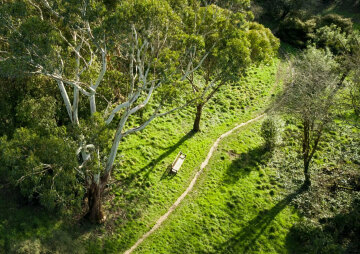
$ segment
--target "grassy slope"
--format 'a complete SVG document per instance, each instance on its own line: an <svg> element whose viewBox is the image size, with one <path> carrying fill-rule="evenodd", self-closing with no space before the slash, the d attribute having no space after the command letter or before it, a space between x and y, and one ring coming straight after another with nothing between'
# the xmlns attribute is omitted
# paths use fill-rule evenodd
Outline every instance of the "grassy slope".
<svg viewBox="0 0 360 254"><path fill-rule="evenodd" d="M191 109L166 118L158 119L153 125L137 136L132 136L128 143L131 147L119 148L126 153L128 159L122 167L127 170L118 173L117 177L125 185L114 188L112 192L115 194L116 206L109 209L121 210L124 216L115 218L116 227L114 236L109 240L105 242L104 249L110 252L115 252L126 249L151 227L160 216L164 213L186 188L206 156L211 145L218 136L232 128L238 123L249 120L264 109L273 90L276 65L262 66L251 70L243 81L227 88L215 98L213 102L208 104L203 115L203 132L194 135L189 132L192 126L194 113ZM166 169L172 162L180 150L187 154L186 160L176 177L167 174Z"/></svg>
<svg viewBox="0 0 360 254"><path fill-rule="evenodd" d="M238 123L250 119L265 107L274 81L275 66L261 66L250 71L249 76L242 83L223 90L217 97L218 103L209 104L204 113L203 132L193 136L189 134L194 114L193 110L189 109L155 121L142 133L130 137L120 150L126 157L115 177L118 181L110 191L105 209L109 211L107 223L103 226L94 226L73 221L69 222L48 214L40 208L25 205L14 198L12 190L1 189L0 194L0 253L37 253L41 251L59 253L88 253L118 252L127 248L146 232L184 190L206 155L214 139ZM245 164L249 172L239 171L237 164L238 159L228 157L227 150L234 150L238 153L245 153L258 158L257 149L260 141L251 126L238 137L248 140L250 147L242 143L233 134L233 142L228 138L222 146L224 150L220 150L203 176L196 190L170 219L163 228L142 245L138 252L151 253L155 250L183 253L193 250L208 252L226 252L224 248L233 249L235 254L241 252L241 248L266 252L284 252L283 239L288 227L297 218L289 208L282 210L288 199L278 202L277 193L272 197L270 191L277 188L268 183L273 172L269 169L263 169L263 177L249 156ZM180 150L189 155L178 175L173 178L167 175L165 170ZM324 13L336 12L352 18L356 23L355 27L359 28L359 15L351 9L324 9ZM236 183L222 183L218 175L240 177ZM262 213L263 208L270 209ZM169 247L164 246L165 240ZM279 225L285 228L281 231ZM234 172L227 172L232 168Z"/></svg>
<svg viewBox="0 0 360 254"><path fill-rule="evenodd" d="M263 166L269 158L262 149L262 140L259 136L259 122L239 130L224 140L222 142L201 179L196 190L192 193L166 223L163 228L158 231L141 245L136 253L286 253L285 239L289 230L298 217L292 208L287 207L290 201L289 197L282 197L277 193L282 190L277 186L275 181L271 181L271 177L277 171L268 169Z"/></svg>
<svg viewBox="0 0 360 254"><path fill-rule="evenodd" d="M139 247L136 253L359 253L359 207L360 193L354 190L358 190L359 168L359 156L357 150L359 143L359 129L350 126L352 109L340 111L336 120L325 132L311 166L312 188L306 192L297 192L303 181L303 170L299 153L301 149L298 141L301 134L298 123L286 117L282 143L271 156L263 151L259 132L260 122L241 129L223 141L200 180L195 190L169 219L160 230L156 232ZM335 186L347 186L345 190ZM346 97L339 95L344 102Z"/></svg>
<svg viewBox="0 0 360 254"><path fill-rule="evenodd" d="M75 253L87 252L92 253L116 253L129 247L145 232L150 228L186 188L205 157L212 143L219 135L235 126L238 122L243 122L252 118L266 107L274 90L276 63L251 69L246 77L238 84L224 88L205 109L202 122L203 132L194 135L190 134L194 115L194 109L190 108L166 117L157 119L142 132L128 137L119 149L125 156L119 168L114 174L115 182L106 197L105 208L108 213L108 219L105 225L93 226L86 223L80 224L76 221L64 221L57 217L46 214L42 209L29 206L20 205L10 197L10 192L4 192L0 200L0 250L19 252L21 248L30 250L36 254L36 250L65 253L71 250ZM173 177L167 174L166 170L180 150L188 155L186 160L177 176Z"/></svg>

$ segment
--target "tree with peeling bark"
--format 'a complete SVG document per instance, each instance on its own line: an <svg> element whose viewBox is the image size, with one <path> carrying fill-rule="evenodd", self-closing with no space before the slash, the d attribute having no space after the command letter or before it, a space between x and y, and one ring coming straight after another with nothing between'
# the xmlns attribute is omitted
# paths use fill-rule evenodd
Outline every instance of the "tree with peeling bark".
<svg viewBox="0 0 360 254"><path fill-rule="evenodd" d="M3 75L39 75L57 85L68 115L73 140L80 147L73 153L79 156L79 165L73 168L72 174L75 174L85 189L88 207L87 217L93 222L102 222L106 218L102 209L102 196L114 168L119 145L125 137L142 130L153 120L189 105L194 97L188 91L186 79L200 68L209 54L204 50L199 51L194 43L193 35L186 32L181 16L166 0L158 1L145 0L131 1L122 1L112 7L115 11L108 13L105 6L100 1L65 1L47 0L35 1L10 1L0 7L0 34L2 42L0 57L0 68ZM26 182L26 178L34 175L46 177L48 172L54 172L54 165L42 163L40 154L34 161L37 166L25 172L20 181L14 181L20 185ZM121 77L121 96L116 97L102 89L109 82L106 75L111 72L118 73ZM148 108L147 119L136 126L130 119L144 108ZM107 140L102 145L100 139L103 129L113 134L109 150ZM80 103L82 97L88 100L89 115L79 116L79 107L87 104ZM50 185L54 199L60 202L56 187L56 183ZM189 3L189 9L196 12ZM52 182L59 178L52 177ZM97 107L100 100L101 108ZM110 99L105 96L110 95Z"/></svg>
<svg viewBox="0 0 360 254"><path fill-rule="evenodd" d="M221 8L215 5L210 5L205 7L201 7L196 15L192 16L189 24L195 23L197 29L195 33L202 43L201 47L204 52L209 52L208 56L197 72L186 77L192 86L194 94L201 94L196 105L196 114L193 127L193 131L197 132L200 131L200 123L203 109L207 102L224 86L237 81L251 65L268 61L275 56L279 46L279 41L273 35L270 30L257 23L249 21L251 17L245 12L234 12L230 10ZM198 77L202 77L199 81Z"/></svg>
<svg viewBox="0 0 360 254"><path fill-rule="evenodd" d="M301 143L302 149L301 153L303 161L304 173L305 178L304 187L307 188L311 186L310 165L312 160L318 148L319 143L326 129L330 125L334 118L334 111L338 104L336 98L337 93L343 86L344 80L339 76L338 71L339 67L331 54L322 50L313 48L309 48L290 62L289 67L287 71L288 77L285 81L286 87L281 97L277 110L290 115L300 122L302 127L302 134Z"/></svg>

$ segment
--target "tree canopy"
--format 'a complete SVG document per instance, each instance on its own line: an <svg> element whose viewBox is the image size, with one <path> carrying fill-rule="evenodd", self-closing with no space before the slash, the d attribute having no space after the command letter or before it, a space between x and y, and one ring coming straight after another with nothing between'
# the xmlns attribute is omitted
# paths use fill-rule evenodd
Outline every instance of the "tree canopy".
<svg viewBox="0 0 360 254"><path fill-rule="evenodd" d="M35 192L49 200L52 196L52 202L44 201L49 207L78 200L86 192L89 208L89 216L92 221L102 221L104 217L101 207L101 197L116 162L118 146L126 136L142 130L153 120L198 101L206 102L224 84L236 81L250 65L271 59L276 53L279 43L269 30L254 22L249 11L249 1L160 1L144 0L111 2L107 1L73 1L43 0L39 1L11 0L0 6L0 76L7 78L32 78L37 77L47 83L56 84L59 92L54 98L61 98L64 109L60 115L55 109L56 100L44 94L35 98L24 98L16 108L20 126L26 127L15 132L14 139L2 139L4 168L13 172L14 159L9 154L16 150L23 156L34 156L32 161L26 161L11 177L13 183L19 184L29 197ZM74 149L69 166L61 165L62 155L70 153ZM17 141L23 134L29 145L19 148ZM200 85L193 83L194 77L204 76L205 84ZM61 190L80 189L84 192L72 191L77 199ZM41 155L45 145L49 143L47 160ZM42 189L36 188L35 182L45 181ZM30 113L37 115L36 121L30 121ZM70 180L59 172L69 172ZM135 121L140 116L140 121Z"/></svg>

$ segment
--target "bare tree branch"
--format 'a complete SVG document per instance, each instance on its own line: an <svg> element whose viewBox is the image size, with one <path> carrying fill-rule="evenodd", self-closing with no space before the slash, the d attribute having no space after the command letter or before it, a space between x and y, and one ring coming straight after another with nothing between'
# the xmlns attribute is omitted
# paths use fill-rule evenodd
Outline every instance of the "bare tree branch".
<svg viewBox="0 0 360 254"><path fill-rule="evenodd" d="M130 106L130 102L128 101L125 102L119 105L112 111L110 115L106 121L106 124L110 124L114 117L116 113L120 111L122 109Z"/></svg>

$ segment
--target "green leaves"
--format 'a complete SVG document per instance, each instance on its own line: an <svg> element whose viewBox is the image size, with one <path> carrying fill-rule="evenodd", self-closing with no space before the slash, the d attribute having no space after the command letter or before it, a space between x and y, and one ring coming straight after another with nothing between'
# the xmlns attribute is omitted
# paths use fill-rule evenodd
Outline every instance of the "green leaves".
<svg viewBox="0 0 360 254"><path fill-rule="evenodd" d="M135 25L136 29L142 34L146 33L147 37L150 37L157 34L151 32L157 32L161 31L165 32L167 28L171 25L173 31L177 30L177 25L180 20L176 13L171 8L167 1L163 0L159 1L143 0L138 0L134 1L122 1L116 9L114 13L107 18L107 24L108 30L116 36L126 35L132 32L132 25Z"/></svg>
<svg viewBox="0 0 360 254"><path fill-rule="evenodd" d="M280 44L279 40L273 35L269 29L264 27L264 26L257 23L251 23L250 28L248 32L248 37L251 44L251 60L257 64L263 61L266 62L270 60L276 56L278 48L279 48Z"/></svg>
<svg viewBox="0 0 360 254"><path fill-rule="evenodd" d="M56 130L57 125L55 117L56 113L56 107L57 105L55 99L52 97L43 97L39 99L31 98L26 97L16 108L17 114L17 119L23 126L27 126L31 128L35 129L39 131L39 133L43 132L45 134L50 134Z"/></svg>
<svg viewBox="0 0 360 254"><path fill-rule="evenodd" d="M340 78L337 72L338 65L331 53L311 47L307 49L304 53L297 57L291 64L292 68L291 77L284 82L288 85L283 98L283 106L286 111L297 118L303 120L311 121L314 125L314 129L317 124L323 125L333 118L331 112L336 105L334 96L339 88L337 84L339 82Z"/></svg>
<svg viewBox="0 0 360 254"><path fill-rule="evenodd" d="M337 25L333 24L330 26L324 26L317 30L315 36L314 41L318 47L331 49L330 50L335 54L340 54L345 52L349 50L347 41L347 37L346 34L341 32L341 28L336 26Z"/></svg>
<svg viewBox="0 0 360 254"><path fill-rule="evenodd" d="M12 139L8 140L2 138L0 142L0 154L1 170L6 171L6 178L14 185L19 186L22 194L30 200L34 201L38 200L41 204L49 209L62 208L77 200L78 205L82 198L82 194L78 185L79 183L76 176L77 159L76 159L74 142L61 135L40 136L33 130L25 128L21 128L16 130Z"/></svg>
<svg viewBox="0 0 360 254"><path fill-rule="evenodd" d="M210 53L204 63L202 68L211 79L217 79L223 82L237 79L251 64L269 60L275 55L279 46L279 41L272 35L271 31L256 23L250 22L245 14L237 13L212 5L203 7L199 11L199 16L197 20L198 33L203 36L205 43L204 51Z"/></svg>

